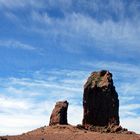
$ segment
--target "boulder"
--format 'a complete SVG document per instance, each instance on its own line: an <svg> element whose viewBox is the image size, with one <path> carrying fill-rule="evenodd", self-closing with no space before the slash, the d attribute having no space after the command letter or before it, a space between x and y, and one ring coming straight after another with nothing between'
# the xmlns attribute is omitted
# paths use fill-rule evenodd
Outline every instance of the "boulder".
<svg viewBox="0 0 140 140"><path fill-rule="evenodd" d="M101 70L103 71L95 72L91 73L91 74L84 86L83 103L83 108L84 112L83 119L83 125L85 128L89 126L108 126L112 124L115 125L119 125L119 104L118 95L113 84L112 74L109 71L105 70Z"/></svg>
<svg viewBox="0 0 140 140"><path fill-rule="evenodd" d="M55 107L52 112L50 119L50 124L49 122L50 127L52 125L57 125L58 124L63 125L67 125L68 124L67 120L67 116L68 102L66 101L60 101L56 103Z"/></svg>

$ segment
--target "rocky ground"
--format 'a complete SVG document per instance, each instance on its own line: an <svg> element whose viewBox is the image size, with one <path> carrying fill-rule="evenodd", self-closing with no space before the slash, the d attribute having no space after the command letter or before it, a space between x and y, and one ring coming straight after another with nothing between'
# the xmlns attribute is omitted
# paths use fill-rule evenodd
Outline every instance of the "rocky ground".
<svg viewBox="0 0 140 140"><path fill-rule="evenodd" d="M68 125L57 125L53 126L45 126L29 132L25 133L21 135L13 136L9 136L1 137L1 140L140 140L140 135L133 133L128 133L130 134L124 133L107 133L95 132L78 128L74 126Z"/></svg>

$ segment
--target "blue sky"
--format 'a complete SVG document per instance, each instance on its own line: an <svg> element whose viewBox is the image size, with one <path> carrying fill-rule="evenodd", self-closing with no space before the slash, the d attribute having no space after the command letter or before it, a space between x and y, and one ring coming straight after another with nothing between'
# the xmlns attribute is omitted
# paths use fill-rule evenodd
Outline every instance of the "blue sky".
<svg viewBox="0 0 140 140"><path fill-rule="evenodd" d="M140 128L137 122L140 121L140 87L139 89L140 81L140 27L140 0L101 0L41 0L0 0L0 78L0 134L18 134L48 124L50 114L56 101L67 99L70 103L68 114L69 123L74 124L79 124L82 120L82 103L83 85L90 73L97 70L106 69L113 73L114 84L119 95L120 103L120 119L122 126L140 133Z"/></svg>

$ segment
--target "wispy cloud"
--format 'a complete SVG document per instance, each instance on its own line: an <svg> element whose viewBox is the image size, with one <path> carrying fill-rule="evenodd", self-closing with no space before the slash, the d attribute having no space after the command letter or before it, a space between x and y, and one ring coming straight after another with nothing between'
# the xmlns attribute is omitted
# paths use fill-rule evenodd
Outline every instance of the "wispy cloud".
<svg viewBox="0 0 140 140"><path fill-rule="evenodd" d="M124 76L127 76L125 75L131 73L135 73L135 75L132 75L138 78L137 76L140 72L139 70L140 66L138 65L132 64L128 62L127 63L123 62L111 61L96 61L96 60L92 62L88 61L88 62L85 61L81 62L81 64L87 67L98 69L107 69L114 72L121 72L120 75L123 71Z"/></svg>
<svg viewBox="0 0 140 140"><path fill-rule="evenodd" d="M48 15L47 12L42 15L37 12L34 11L32 14L32 18L37 22L40 22L44 24L44 27L46 24L46 28L49 24L53 29L55 29L60 32L63 28L66 29L67 26L72 27L66 30L68 32L72 32L79 33L83 32L85 34L87 34L92 38L96 38L94 39L102 40L104 37L105 41L107 39L121 39L120 42L123 38L123 41L126 41L125 39L131 39L132 41L131 37L136 37L136 39L139 38L135 35L140 32L139 31L139 27L137 26L133 27L133 23L130 23L126 21L114 22L112 20L108 20L101 23L100 23L95 19L87 15L84 15L80 13L76 13L74 12L66 15L65 18L59 19L54 18ZM59 25L55 28L53 28L55 24ZM108 27L110 28L107 28ZM47 34L47 31L46 32ZM130 40L127 40L128 41ZM84 32L85 31L85 33Z"/></svg>
<svg viewBox="0 0 140 140"><path fill-rule="evenodd" d="M43 24L43 29L42 29L36 26L32 27L32 31L38 32L39 33L47 37L51 37L52 41L58 40L58 36L59 37L60 43L60 47L64 47L67 50L72 52L73 49L81 51L81 50L90 49L98 49L103 51L106 53L114 53L114 49L117 49L118 54L127 55L134 53L140 53L139 50L139 39L140 31L139 24L133 23L126 21L115 22L111 20L110 19L101 23L99 22L95 19L89 16L80 14L82 13L74 13L68 14L62 19L57 19L50 17L46 12L42 15L36 12L35 11L32 15L33 22L35 22L39 23L37 24L42 26ZM68 44L71 42L75 42L75 44ZM44 30L45 27L46 30Z"/></svg>
<svg viewBox="0 0 140 140"><path fill-rule="evenodd" d="M131 52L138 54L140 49L139 48L139 38L140 34L139 21L140 14L139 9L140 4L138 1L130 2L125 2L120 0L117 2L113 0L109 0L107 5L103 2L92 1L88 1L84 0L75 2L71 0L66 4L66 0L60 0L56 2L52 1L42 1L36 2L33 0L29 0L28 2L15 0L19 2L10 1L11 4L8 3L7 5L5 1L1 1L1 4L9 6L15 5L16 7L24 5L24 8L32 7L33 10L30 11L28 15L24 20L27 21L30 17L31 26L24 25L23 19L17 14L10 11L11 15L6 11L6 15L12 19L11 16L17 19L21 26L32 32L38 33L46 37L48 41L50 40L56 46L62 47L68 51L73 53L76 52L83 51L83 53L85 49L98 49L107 53L114 53L114 48L120 54L125 55L129 55L133 53ZM50 9L57 11L55 15L51 14ZM59 39L59 45L54 43ZM37 8L36 5L41 5ZM117 19L113 19L114 16ZM64 15L61 17L60 15Z"/></svg>
<svg viewBox="0 0 140 140"><path fill-rule="evenodd" d="M68 70L64 69L66 70L38 71L32 74L30 79L29 77L21 78L13 77L5 79L0 79L1 90L0 91L1 94L0 99L0 103L2 104L0 116L1 118L10 122L12 121L16 123L3 123L2 121L0 126L4 126L1 129L1 134L5 134L9 133L10 134L14 133L15 134L24 132L33 129L42 125L48 124L50 115L56 101L61 100L68 100L70 104L68 111L68 119L70 124L78 124L82 122L83 112L82 103L83 85L86 79L89 74L89 71ZM128 128L133 131L136 125L131 122L131 127L127 125L126 119L129 115L130 120L134 119L135 116L138 116L139 113L136 111L140 108L139 102L132 93L128 89L127 93L123 94L123 91L127 89L125 86L123 90L118 86L119 82L115 79L115 85L117 85L117 90L119 94L120 104L120 113L122 125ZM128 77L121 82L122 86L127 82ZM6 132L6 128L14 128L15 130L14 132L7 130ZM12 118L6 118L9 114ZM77 112L76 116L70 114L76 114L73 112ZM136 89L132 87L134 93ZM39 115L42 119L38 120ZM17 114L18 111L19 116L15 117ZM22 122L25 122L22 128ZM121 73L118 78L121 78ZM137 133L139 129L136 129ZM117 77L116 73L114 76Z"/></svg>
<svg viewBox="0 0 140 140"><path fill-rule="evenodd" d="M138 133L138 128L136 122L139 118L134 119L138 114L140 89L139 91L140 80L138 75L140 75L140 66L135 64L130 63L129 58L136 58L133 60L139 60L140 48L139 50L140 38L140 10L139 12L140 3L138 0L132 1L128 1L118 0L120 1L110 0L106 3L103 1L77 0L76 2L73 0L42 0L38 1L34 0L0 0L0 9L3 19L3 23L8 22L9 24L5 27L9 28L10 21L17 26L20 31L37 37L39 46L34 46L32 41L28 42L24 36L20 36L24 40L23 42L19 41L15 38L12 40L7 40L7 35L4 40L0 40L0 48L17 49L33 52L41 52L37 49L49 50L52 54L53 60L60 62L59 58L55 57L54 49L58 54L57 50L67 51L73 53L78 53L77 58L81 57L78 61L77 68L82 70L57 69L49 70L47 66L52 62L50 57L45 57L45 59L38 59L39 70L41 65L40 62L44 62L45 66L44 70L33 71L28 75L26 70L21 77L16 77L0 78L0 94L1 92L0 101L2 108L0 108L0 118L4 121L0 122L1 132L6 134L12 132L10 128L14 128L14 133L20 133L40 126L48 123L50 113L56 101L67 99L70 103L70 107L68 113L69 123L81 123L82 117L82 102L83 84L91 71L93 70L108 69L113 73L114 83L119 94L120 104L121 105L120 112L121 120L125 126L131 129L135 128ZM106 56L108 61L98 61L104 59L102 52ZM126 116L130 115L129 119L130 123L128 127ZM118 60L122 60L125 56L129 62L124 61L120 62ZM77 112L76 116L70 114L76 114L73 112ZM21 115L17 116L17 111ZM95 55L97 61L95 61L94 56ZM7 124L2 122L10 122ZM14 33L12 33L11 38L12 38ZM75 63L76 59L72 62ZM63 58L67 60L69 58ZM120 58L116 60L115 59L115 58ZM7 117L8 115L12 118Z"/></svg>
<svg viewBox="0 0 140 140"><path fill-rule="evenodd" d="M135 121L140 118L137 118L139 116L140 104L139 105L140 99L139 101L140 91L139 87L140 83L140 77L138 76L140 73L139 71L140 67L139 65L135 65L135 64L119 62L109 61L95 61L91 62L82 62L82 66L83 65L89 69L96 69L94 70L106 69L112 72L113 73L113 77L116 89L118 93L120 102L120 115L121 125L128 128L128 129L133 130L137 132L139 132L139 127L135 124ZM127 121L128 119L129 123ZM136 127L134 126L136 125ZM136 117L136 120L135 119Z"/></svg>
<svg viewBox="0 0 140 140"><path fill-rule="evenodd" d="M0 47L4 47L18 49L28 50L32 51L36 50L36 48L32 46L18 41L13 40L9 40L3 41L5 40L0 40Z"/></svg>
<svg viewBox="0 0 140 140"><path fill-rule="evenodd" d="M0 134L17 134L28 131L41 126L44 125L48 125L50 115L56 101L61 100L67 100L70 102L70 106L68 112L69 123L72 124L76 124L81 122L82 116L82 108L81 99L78 97L82 97L81 85L83 84L78 80L84 80L80 75L86 73L83 71L71 71L67 70L57 71L54 70L44 73L41 71L34 73L33 72L32 78L18 78L14 77L3 79L2 77L0 80L0 84L2 88L0 90L1 95L0 98L0 102L2 105L0 109L0 116L3 121L8 120L5 122L10 122L8 123L4 123L2 122L0 123L2 127ZM73 113L74 111L78 112L79 116L74 116L78 119L75 119L73 114L73 116L74 117L70 117ZM14 129L14 131L10 131L9 129L6 130L6 128L10 128ZM52 76L53 74L55 78L51 78ZM10 118L6 117L10 115L11 116ZM76 82L75 86L72 84ZM18 112L18 116L17 118L17 114Z"/></svg>
<svg viewBox="0 0 140 140"><path fill-rule="evenodd" d="M19 114L15 113L14 115L10 115L10 116L9 118L9 114L1 114L0 116L1 120L0 124L2 129L0 132L0 135L7 135L7 134L11 135L24 133L31 130L36 129L38 127L43 126L49 123L45 120L48 120L47 115L37 114L35 115L30 112L30 115L26 114L22 113L24 114Z"/></svg>
<svg viewBox="0 0 140 140"><path fill-rule="evenodd" d="M136 18L138 20L139 15L140 17L139 10L140 4L139 0L131 1L125 1L121 0L117 1L113 0L109 0L106 2L102 1L98 1L88 0L90 1L84 0L77 0L76 2L73 0L65 1L67 0L57 0L59 1L51 0L39 0L41 1L31 0L26 1L22 0L0 0L0 5L1 7L5 7L10 9L14 9L19 8L19 7L24 9L25 8L31 7L32 9L36 9L36 10L45 8L45 9L49 11L51 8L52 10L56 9L64 14L67 13L75 12L83 14L92 16L94 18L100 18L97 20L106 20L111 19L115 21L118 21L126 19L126 20L131 19L135 20L136 22Z"/></svg>
<svg viewBox="0 0 140 140"><path fill-rule="evenodd" d="M32 7L36 8L43 7L44 2L42 1L44 0L42 0L38 2L35 1L37 0L30 0L26 1L24 0L0 0L0 8L4 8L13 9L23 8L23 9L28 7Z"/></svg>
<svg viewBox="0 0 140 140"><path fill-rule="evenodd" d="M134 131L138 133L140 133L140 129L138 121L139 122L140 121L140 117L136 117L136 115L134 118L130 117L131 118L125 118L121 120L121 124L127 128L131 129L132 127L133 125L134 127L133 126L133 131Z"/></svg>
<svg viewBox="0 0 140 140"><path fill-rule="evenodd" d="M18 110L22 109L24 109L22 110L30 108L30 106L26 101L22 100L18 100L13 98L9 98L5 96L0 96L1 110L2 108L4 112L4 109L7 109L5 108L10 109L20 109Z"/></svg>
<svg viewBox="0 0 140 140"><path fill-rule="evenodd" d="M136 109L140 109L140 104L131 104L123 106L120 108L124 110L126 109L131 110L129 111Z"/></svg>
<svg viewBox="0 0 140 140"><path fill-rule="evenodd" d="M116 85L117 83L117 88L121 94L122 95L134 95L136 96L140 94L139 86L138 86L140 83L140 78L138 76L140 73L139 68L140 70L140 66L138 65L133 64L129 63L124 63L113 61L95 61L91 62L82 62L81 64L89 69L94 69L98 70L102 69L106 69L112 72L113 73L113 77L115 82ZM136 94L133 94L134 93Z"/></svg>

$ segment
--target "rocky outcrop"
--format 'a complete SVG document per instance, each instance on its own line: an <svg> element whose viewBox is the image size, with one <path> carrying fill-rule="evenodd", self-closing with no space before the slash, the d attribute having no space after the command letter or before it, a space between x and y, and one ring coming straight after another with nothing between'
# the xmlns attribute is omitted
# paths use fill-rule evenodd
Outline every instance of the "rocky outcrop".
<svg viewBox="0 0 140 140"><path fill-rule="evenodd" d="M118 95L113 84L112 75L109 71L103 70L102 71L96 72L91 73L91 74L84 86L83 103L84 114L83 119L83 125L85 128L89 126L104 126L115 125L119 125L119 104Z"/></svg>
<svg viewBox="0 0 140 140"><path fill-rule="evenodd" d="M52 125L60 124L63 125L67 125L68 124L67 120L67 116L68 102L66 101L59 101L61 102L57 102L54 109L53 109L50 119L50 124L49 122L50 127Z"/></svg>

